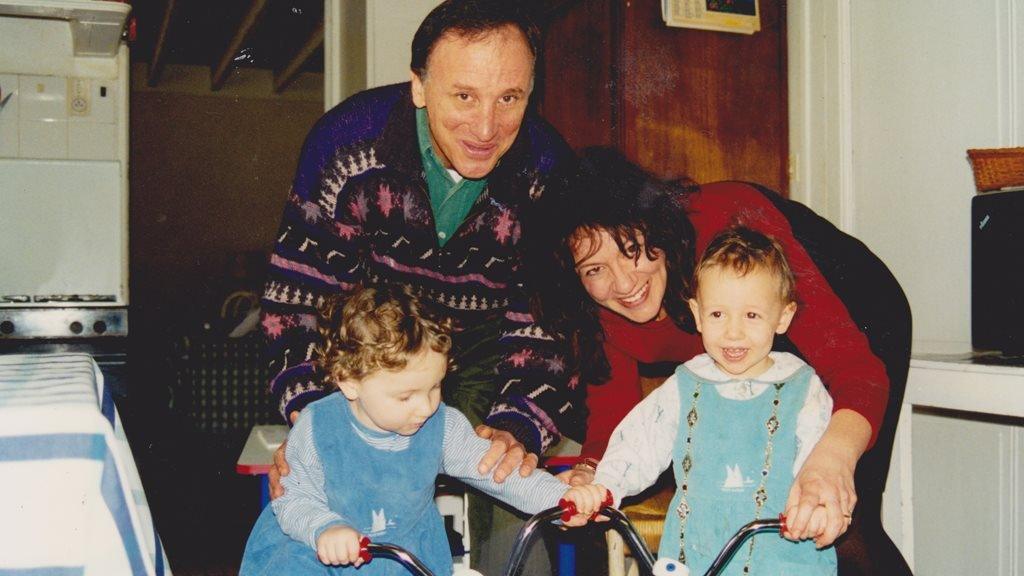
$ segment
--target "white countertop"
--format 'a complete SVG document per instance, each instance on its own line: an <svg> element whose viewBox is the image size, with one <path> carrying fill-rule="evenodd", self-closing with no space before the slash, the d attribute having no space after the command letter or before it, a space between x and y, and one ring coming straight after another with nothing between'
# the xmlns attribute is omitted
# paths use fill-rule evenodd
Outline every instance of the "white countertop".
<svg viewBox="0 0 1024 576"><path fill-rule="evenodd" d="M1018 358L1003 358L998 356L970 354L918 354L913 357L904 402L913 406L921 406L1024 418L1024 365L1017 365Z"/></svg>

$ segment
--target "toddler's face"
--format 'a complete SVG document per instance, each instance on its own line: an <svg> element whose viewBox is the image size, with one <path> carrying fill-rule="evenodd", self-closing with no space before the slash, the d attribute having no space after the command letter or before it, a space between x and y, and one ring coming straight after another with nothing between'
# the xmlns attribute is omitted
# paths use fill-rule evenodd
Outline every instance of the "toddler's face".
<svg viewBox="0 0 1024 576"><path fill-rule="evenodd" d="M409 435L415 434L436 411L441 399L441 382L445 375L447 367L447 356L428 349L410 358L405 368L397 371L381 371L375 372L358 381L346 381L341 383L340 388L350 402L354 414L361 423L371 429Z"/></svg>
<svg viewBox="0 0 1024 576"><path fill-rule="evenodd" d="M771 350L775 334L782 334L787 330L796 310L796 303L785 303L780 294L780 283L772 274L757 267L741 277L734 269L716 266L704 271L698 279L697 297L688 301L698 329L701 333L705 349L723 371L736 378L743 379L755 378L771 367L772 362L768 355Z"/></svg>

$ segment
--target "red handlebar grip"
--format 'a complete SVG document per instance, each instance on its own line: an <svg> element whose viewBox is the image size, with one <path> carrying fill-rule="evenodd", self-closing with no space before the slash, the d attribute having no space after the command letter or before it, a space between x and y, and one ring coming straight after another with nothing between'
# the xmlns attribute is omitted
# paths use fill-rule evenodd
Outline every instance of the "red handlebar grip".
<svg viewBox="0 0 1024 576"><path fill-rule="evenodd" d="M784 537L783 534L788 531L787 521L786 517L783 512L779 514L780 528L779 533L780 537Z"/></svg>
<svg viewBox="0 0 1024 576"><path fill-rule="evenodd" d="M577 512L577 508L574 502L563 498L559 500L558 506L562 509L561 522L568 522Z"/></svg>
<svg viewBox="0 0 1024 576"><path fill-rule="evenodd" d="M364 535L360 540L359 543L360 548L359 553L359 558L365 563L369 563L372 559L372 554L369 552L368 547L370 543L370 539Z"/></svg>
<svg viewBox="0 0 1024 576"><path fill-rule="evenodd" d="M559 507L561 507L563 511L561 517L561 522L567 522L579 512L574 502L563 498L559 502ZM606 490L606 495L601 505L601 508L610 506L615 502L610 491ZM591 515L591 519L595 518L599 512L596 512Z"/></svg>

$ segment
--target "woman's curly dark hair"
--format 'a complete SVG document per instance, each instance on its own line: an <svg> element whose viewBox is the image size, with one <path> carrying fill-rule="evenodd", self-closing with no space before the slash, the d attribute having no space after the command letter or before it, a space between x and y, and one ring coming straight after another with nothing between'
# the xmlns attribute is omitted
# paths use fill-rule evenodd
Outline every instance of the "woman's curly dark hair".
<svg viewBox="0 0 1024 576"><path fill-rule="evenodd" d="M555 337L568 340L573 354L570 364L585 384L600 384L609 378L610 368L602 346L605 336L598 317L599 306L585 290L576 271L571 246L580 239L605 231L614 237L621 253L628 255L626 245L642 245L649 259L665 258L668 282L662 306L680 328L692 330L693 322L686 302L692 293L691 281L694 268L695 233L682 203L683 197L692 187L687 183L660 180L629 161L615 149L597 147L583 149L577 171L569 186L569 192L550 206L546 230L530 235L525 250L524 269L531 291L532 313L543 328Z"/></svg>

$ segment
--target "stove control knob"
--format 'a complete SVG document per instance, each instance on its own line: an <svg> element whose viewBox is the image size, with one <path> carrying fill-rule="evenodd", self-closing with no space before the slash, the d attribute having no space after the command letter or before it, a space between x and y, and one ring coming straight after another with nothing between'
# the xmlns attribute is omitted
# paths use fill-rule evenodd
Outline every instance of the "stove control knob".
<svg viewBox="0 0 1024 576"><path fill-rule="evenodd" d="M83 330L83 325L78 321L73 321L69 327L70 331L74 334L81 334Z"/></svg>
<svg viewBox="0 0 1024 576"><path fill-rule="evenodd" d="M105 333L107 329L107 325L105 321L101 320L97 320L93 325L93 331L97 334L101 334Z"/></svg>
<svg viewBox="0 0 1024 576"><path fill-rule="evenodd" d="M13 333L15 329L15 325L12 321L8 320L3 320L5 321L0 322L0 332L4 335L9 335Z"/></svg>

